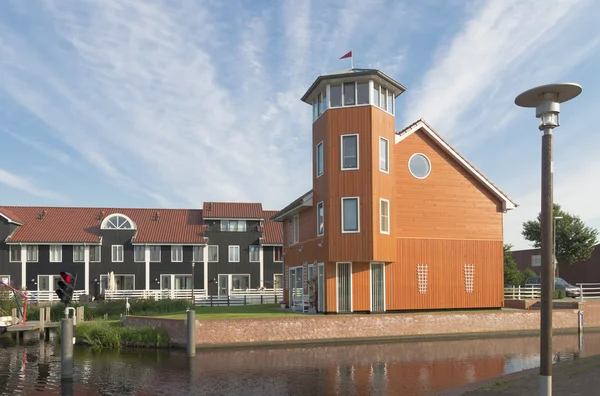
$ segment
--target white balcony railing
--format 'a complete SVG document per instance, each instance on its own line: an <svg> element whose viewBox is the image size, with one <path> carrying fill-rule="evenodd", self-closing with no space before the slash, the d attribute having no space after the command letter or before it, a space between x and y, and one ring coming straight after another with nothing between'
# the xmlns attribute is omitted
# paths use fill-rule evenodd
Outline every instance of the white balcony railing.
<svg viewBox="0 0 600 396"><path fill-rule="evenodd" d="M600 283L579 283L575 284L580 288L580 297L579 295L581 301L592 299L600 299Z"/></svg>

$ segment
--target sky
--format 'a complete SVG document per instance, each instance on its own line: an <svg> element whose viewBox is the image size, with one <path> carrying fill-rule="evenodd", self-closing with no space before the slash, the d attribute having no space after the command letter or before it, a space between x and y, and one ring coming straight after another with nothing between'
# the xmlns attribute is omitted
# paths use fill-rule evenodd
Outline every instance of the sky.
<svg viewBox="0 0 600 396"><path fill-rule="evenodd" d="M521 250L531 245L521 237L522 222L534 218L540 210L541 136L534 110L516 107L513 99L524 90L543 84L567 81L582 84L583 94L561 106L561 126L555 130L555 201L594 227L600 228L600 183L595 182L600 172L600 137L586 121L600 109L600 31L597 27L600 11L594 0L401 0L287 1L249 0L226 1L52 0L4 0L0 18L0 205L200 208L204 201L262 202L265 209L279 209L311 188L311 107L299 100L318 75L349 68L349 59L338 59L352 49L356 68L378 68L408 88L396 101L396 129L401 129L422 117L520 206L504 215L504 241Z"/></svg>

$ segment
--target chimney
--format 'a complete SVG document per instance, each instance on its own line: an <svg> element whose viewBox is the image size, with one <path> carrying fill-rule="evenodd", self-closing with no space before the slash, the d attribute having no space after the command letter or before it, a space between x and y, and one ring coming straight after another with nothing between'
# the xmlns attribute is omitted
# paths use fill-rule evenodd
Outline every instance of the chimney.
<svg viewBox="0 0 600 396"><path fill-rule="evenodd" d="M160 212L156 211L153 217L154 222L155 221L158 221L159 219L159 213Z"/></svg>
<svg viewBox="0 0 600 396"><path fill-rule="evenodd" d="M43 209L39 215L39 220L43 220L45 218L46 214L47 213L45 209Z"/></svg>
<svg viewBox="0 0 600 396"><path fill-rule="evenodd" d="M102 220L103 219L105 214L104 210L101 210L99 213L98 217L97 218L98 220Z"/></svg>

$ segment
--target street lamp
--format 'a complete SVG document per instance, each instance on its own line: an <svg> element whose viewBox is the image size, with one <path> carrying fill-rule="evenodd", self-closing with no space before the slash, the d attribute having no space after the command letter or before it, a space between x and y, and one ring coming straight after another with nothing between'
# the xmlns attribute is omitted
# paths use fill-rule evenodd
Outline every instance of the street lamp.
<svg viewBox="0 0 600 396"><path fill-rule="evenodd" d="M541 198L541 262L542 268L541 275L541 319L540 366L540 396L551 396L552 392L552 298L554 286L554 274L552 269L553 249L553 169L553 129L559 125L560 104L576 97L582 92L582 86L571 83L560 83L540 86L521 93L515 100L515 104L521 107L536 108L536 117L540 119L539 129L543 131L542 144L542 175Z"/></svg>
<svg viewBox="0 0 600 396"><path fill-rule="evenodd" d="M557 220L562 219L563 219L563 216L555 216L554 218L553 245L553 251L554 269L554 273L556 277L556 273L558 264L556 254L556 226Z"/></svg>

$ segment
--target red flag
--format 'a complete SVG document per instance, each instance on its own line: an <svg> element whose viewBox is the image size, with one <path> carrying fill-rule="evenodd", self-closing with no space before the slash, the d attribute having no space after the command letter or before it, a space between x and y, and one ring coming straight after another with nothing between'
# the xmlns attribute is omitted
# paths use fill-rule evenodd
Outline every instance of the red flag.
<svg viewBox="0 0 600 396"><path fill-rule="evenodd" d="M340 58L338 59L352 58L353 54L352 55L352 51L349 51L348 53L344 55Z"/></svg>

